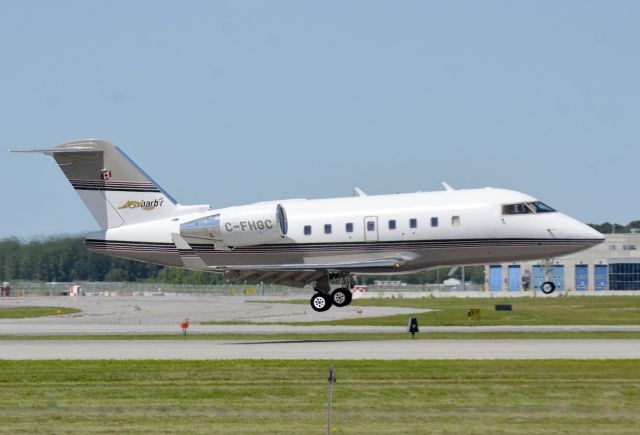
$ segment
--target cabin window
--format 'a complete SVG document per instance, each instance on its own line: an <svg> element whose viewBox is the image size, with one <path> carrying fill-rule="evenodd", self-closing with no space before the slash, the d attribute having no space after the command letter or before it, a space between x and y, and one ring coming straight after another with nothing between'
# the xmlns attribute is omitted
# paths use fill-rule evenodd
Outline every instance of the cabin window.
<svg viewBox="0 0 640 435"><path fill-rule="evenodd" d="M332 232L332 228L331 224L325 224L324 227L324 233L327 234L331 234Z"/></svg>
<svg viewBox="0 0 640 435"><path fill-rule="evenodd" d="M417 220L416 218L412 218L409 220L409 224L410 228L417 228Z"/></svg>
<svg viewBox="0 0 640 435"><path fill-rule="evenodd" d="M353 223L346 223L345 229L347 233L349 233L353 232L354 226L353 228Z"/></svg>
<svg viewBox="0 0 640 435"><path fill-rule="evenodd" d="M438 225L438 217L432 217L431 220L431 227L437 227Z"/></svg>
<svg viewBox="0 0 640 435"><path fill-rule="evenodd" d="M306 225L305 227L304 225L304 235L311 235L312 231L312 227L310 225Z"/></svg>
<svg viewBox="0 0 640 435"><path fill-rule="evenodd" d="M388 223L388 228L391 230L395 230L396 228L396 220L389 220Z"/></svg>
<svg viewBox="0 0 640 435"><path fill-rule="evenodd" d="M375 222L373 221L368 221L367 224L367 231L375 231Z"/></svg>
<svg viewBox="0 0 640 435"><path fill-rule="evenodd" d="M452 216L452 225L456 227L460 226L460 217L458 216Z"/></svg>

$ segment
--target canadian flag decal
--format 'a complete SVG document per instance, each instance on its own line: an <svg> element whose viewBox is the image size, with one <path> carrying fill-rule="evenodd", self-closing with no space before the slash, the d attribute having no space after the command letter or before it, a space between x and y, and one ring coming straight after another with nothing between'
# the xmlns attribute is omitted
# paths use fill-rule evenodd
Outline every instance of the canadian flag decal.
<svg viewBox="0 0 640 435"><path fill-rule="evenodd" d="M101 179L106 181L110 179L112 175L112 173L110 170L106 169L105 169L101 171Z"/></svg>

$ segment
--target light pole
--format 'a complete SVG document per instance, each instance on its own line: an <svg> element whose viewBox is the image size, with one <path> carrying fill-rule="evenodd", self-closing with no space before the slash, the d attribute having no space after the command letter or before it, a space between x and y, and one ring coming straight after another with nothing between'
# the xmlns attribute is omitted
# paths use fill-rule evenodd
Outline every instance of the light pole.
<svg viewBox="0 0 640 435"><path fill-rule="evenodd" d="M461 268L462 287L463 292L464 291L466 290L465 275L464 265L462 265Z"/></svg>
<svg viewBox="0 0 640 435"><path fill-rule="evenodd" d="M331 435L332 425L332 396L333 384L336 382L335 369L333 365L330 366L328 382L329 382L328 391L328 412L327 431L327 435Z"/></svg>

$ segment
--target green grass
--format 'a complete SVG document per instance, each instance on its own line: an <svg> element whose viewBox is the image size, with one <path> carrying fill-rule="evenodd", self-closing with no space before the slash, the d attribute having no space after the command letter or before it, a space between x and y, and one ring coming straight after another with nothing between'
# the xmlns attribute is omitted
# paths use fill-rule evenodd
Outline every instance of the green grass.
<svg viewBox="0 0 640 435"><path fill-rule="evenodd" d="M50 316L56 316L77 313L81 312L81 310L72 308L60 307L0 307L0 319L17 319Z"/></svg>
<svg viewBox="0 0 640 435"><path fill-rule="evenodd" d="M383 340L405 340L411 337L409 333L277 333L253 334L231 333L191 333L186 336L177 333L175 334L147 334L125 335L0 335L0 341L5 340L253 340L276 341L290 340L294 341L315 340L333 341L338 340L348 341ZM640 331L545 331L451 332L428 332L424 330L416 335L416 340L461 339L509 339L513 340L532 339L640 339Z"/></svg>
<svg viewBox="0 0 640 435"><path fill-rule="evenodd" d="M640 296L632 296L586 297L565 297L507 298L429 298L407 299L364 299L354 301L352 305L362 307L366 313L366 307L373 306L432 309L438 311L412 314L411 317L417 317L420 325L439 326L513 325L640 325ZM295 325L373 325L377 326L406 325L408 314L369 318L361 318L315 322L287 322L282 324ZM481 320L467 320L467 312L469 308L481 308ZM495 304L511 304L514 311L495 311ZM308 303L308 301L294 301L294 303ZM217 322L202 322L202 324L214 324Z"/></svg>
<svg viewBox="0 0 640 435"><path fill-rule="evenodd" d="M256 433L285 434L320 434L325 433L328 361L0 361L0 433L59 433L71 434L140 433L144 434L211 433L239 434ZM340 361L336 363L337 382L334 388L334 423L337 434L450 433L535 434L582 433L632 434L640 432L640 360L600 361L551 361Z"/></svg>

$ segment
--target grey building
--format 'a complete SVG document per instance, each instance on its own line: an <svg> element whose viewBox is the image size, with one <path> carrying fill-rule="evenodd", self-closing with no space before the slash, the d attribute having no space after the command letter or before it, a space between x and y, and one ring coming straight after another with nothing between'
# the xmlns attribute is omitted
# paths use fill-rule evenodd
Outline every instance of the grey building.
<svg viewBox="0 0 640 435"><path fill-rule="evenodd" d="M557 291L595 292L611 290L640 290L640 234L606 234L604 242L584 251L567 256L545 260L485 265L485 289L492 292L529 291L540 291L540 285L546 281L554 282Z"/></svg>

